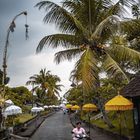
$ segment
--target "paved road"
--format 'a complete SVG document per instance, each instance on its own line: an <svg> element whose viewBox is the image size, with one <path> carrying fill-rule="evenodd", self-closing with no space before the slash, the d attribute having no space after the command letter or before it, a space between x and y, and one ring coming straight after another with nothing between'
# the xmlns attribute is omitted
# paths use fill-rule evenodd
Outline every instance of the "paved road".
<svg viewBox="0 0 140 140"><path fill-rule="evenodd" d="M43 123L32 137L31 140L72 140L71 135L71 133L72 127L68 117L68 115L65 115L60 111L58 112L45 120Z"/></svg>
<svg viewBox="0 0 140 140"><path fill-rule="evenodd" d="M31 140L72 140L71 134L72 126L70 122L69 117L68 115L64 115L62 111L60 111L46 119L43 123L31 138ZM120 140L120 138L108 135L94 129L91 129L91 136L92 140ZM86 130L88 130L87 126L83 125Z"/></svg>

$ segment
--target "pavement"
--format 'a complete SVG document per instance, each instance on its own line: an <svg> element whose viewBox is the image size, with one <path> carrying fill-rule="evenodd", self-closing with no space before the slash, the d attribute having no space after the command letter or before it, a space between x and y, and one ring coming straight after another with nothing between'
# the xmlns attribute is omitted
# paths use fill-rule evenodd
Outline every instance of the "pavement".
<svg viewBox="0 0 140 140"><path fill-rule="evenodd" d="M62 111L58 111L60 112L57 112L53 115L52 116L47 118L41 125L35 133L30 139L31 140L72 140L71 133L71 131L73 128L70 121L69 117L70 116L66 114L64 115ZM119 140L121 139L115 136L111 136L100 131L94 130L96 129L91 128L91 140ZM87 126L84 124L82 124L84 128L88 131L88 126Z"/></svg>
<svg viewBox="0 0 140 140"><path fill-rule="evenodd" d="M62 111L58 111L60 112L57 112L53 115L52 116L47 118L41 125L35 133L30 139L31 140L72 140L71 133L72 128L73 128L70 122L68 115L64 115Z"/></svg>

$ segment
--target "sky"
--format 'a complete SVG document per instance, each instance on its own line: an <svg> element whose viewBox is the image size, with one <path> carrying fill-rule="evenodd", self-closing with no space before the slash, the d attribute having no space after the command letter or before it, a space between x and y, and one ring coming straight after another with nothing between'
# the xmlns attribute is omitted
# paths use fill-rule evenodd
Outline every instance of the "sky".
<svg viewBox="0 0 140 140"><path fill-rule="evenodd" d="M8 51L7 74L10 78L9 87L25 86L25 84L29 79L29 77L35 74L38 74L41 69L46 68L46 70L50 70L52 74L57 75L61 78L61 84L65 85L62 89L61 95L63 95L70 87L71 83L69 80L70 73L74 67L75 59L71 62L65 61L61 63L58 66L54 61L54 54L62 49L60 48L54 50L50 48L47 48L40 53L41 54L36 54L36 48L40 40L45 36L50 34L59 33L59 30L52 24L44 24L42 20L45 14L44 10L39 11L38 8L34 7L36 3L40 1L41 0L0 0L0 69L2 69L2 65L3 53L6 37L7 30L12 20L15 16L23 11L27 11L28 14L27 19L27 23L29 26L29 38L27 41L25 38L25 28L24 26L26 22L26 19L24 15L18 17L15 22L16 24L15 32L14 33L10 33ZM60 4L60 0L53 0L53 2ZM31 89L31 86L28 86L29 89Z"/></svg>

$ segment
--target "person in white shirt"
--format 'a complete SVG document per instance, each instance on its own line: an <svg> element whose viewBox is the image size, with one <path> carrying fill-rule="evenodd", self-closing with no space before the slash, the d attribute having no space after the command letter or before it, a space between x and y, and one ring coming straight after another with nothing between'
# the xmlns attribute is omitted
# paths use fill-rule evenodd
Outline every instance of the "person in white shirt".
<svg viewBox="0 0 140 140"><path fill-rule="evenodd" d="M79 139L75 137L78 135L86 135L85 129L81 127L81 122L77 122L76 125L76 127L72 130L73 136L72 134L73 140L77 140Z"/></svg>

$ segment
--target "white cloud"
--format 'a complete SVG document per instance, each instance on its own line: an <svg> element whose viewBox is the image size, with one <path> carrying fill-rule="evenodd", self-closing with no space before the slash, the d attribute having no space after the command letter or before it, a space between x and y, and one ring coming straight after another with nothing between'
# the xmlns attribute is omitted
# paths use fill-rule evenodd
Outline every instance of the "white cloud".
<svg viewBox="0 0 140 140"><path fill-rule="evenodd" d="M9 65L9 75L11 79L10 82L10 86L14 86L25 85L26 81L30 78L29 77L35 74L38 74L41 69L42 68L46 68L46 69L51 71L52 74L58 75L61 79L61 85L62 83L65 87L63 88L62 95L68 88L69 90L70 85L69 78L70 73L73 68L74 64L74 61L70 62L64 61L66 62L63 62L58 65L57 66L54 62L54 54L56 51L57 50L46 53L42 53L38 55L34 54L32 54L28 56L21 58L15 61L12 61ZM14 70L13 68L14 66Z"/></svg>
<svg viewBox="0 0 140 140"><path fill-rule="evenodd" d="M10 81L9 85L13 87L14 86L18 86L25 85L26 82L29 78L31 76L38 73L41 69L42 68L46 68L47 70L51 70L52 74L56 74L57 75L61 78L62 82L60 83L65 86L63 89L62 93L66 92L66 91L71 83L69 81L69 76L72 69L73 69L74 61L70 62L65 61L57 65L54 62L54 53L58 51L59 50L56 50L48 49L42 51L44 52L36 56L35 51L37 46L40 40L46 35L57 33L59 32L53 24L43 24L42 20L45 14L44 10L39 11L38 8L34 8L34 5L40 0L36 0L28 1L30 0L25 0L21 4L21 1L17 0L10 1L8 0L1 0L0 3L1 8L0 9L2 24L0 24L2 31L0 34L1 41L0 51L3 52L3 48L1 46L4 46L5 42L6 32L10 23L10 22L15 15L24 10L27 10L28 14L29 34L29 40L25 41L24 36L25 30L24 26L25 22L25 17L23 16L19 17L16 21L16 28L14 33L10 35L9 41L10 43L8 50L9 58L8 56L8 61L7 74L10 78ZM0 53L0 61L2 67L2 53ZM52 0L58 3L62 0Z"/></svg>

